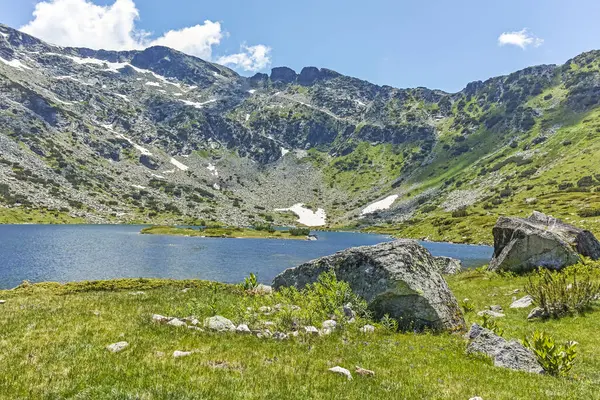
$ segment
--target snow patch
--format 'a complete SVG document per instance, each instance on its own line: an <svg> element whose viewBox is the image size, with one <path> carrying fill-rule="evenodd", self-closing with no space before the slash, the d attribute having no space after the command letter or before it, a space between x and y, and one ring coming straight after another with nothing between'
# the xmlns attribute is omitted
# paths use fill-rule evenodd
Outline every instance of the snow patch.
<svg viewBox="0 0 600 400"><path fill-rule="evenodd" d="M10 60L11 61L6 60L1 57L0 58L0 62L1 62L11 67L21 70L31 70L31 68L22 63L20 60L16 59Z"/></svg>
<svg viewBox="0 0 600 400"><path fill-rule="evenodd" d="M218 176L218 171L215 165L209 163L207 167L207 168L211 173L212 175L217 176Z"/></svg>
<svg viewBox="0 0 600 400"><path fill-rule="evenodd" d="M220 190L221 188L219 184L215 183L214 182L213 187L215 190Z"/></svg>
<svg viewBox="0 0 600 400"><path fill-rule="evenodd" d="M74 103L64 101L59 99L60 98L54 97L55 98L53 99L59 103L66 105L71 105Z"/></svg>
<svg viewBox="0 0 600 400"><path fill-rule="evenodd" d="M250 117L250 114L246 114L245 117L245 121L248 121Z"/></svg>
<svg viewBox="0 0 600 400"><path fill-rule="evenodd" d="M399 196L397 195L392 195L373 203L369 205L362 210L361 215L366 215L372 213L376 211L389 209Z"/></svg>
<svg viewBox="0 0 600 400"><path fill-rule="evenodd" d="M184 94L180 93L175 93L172 95L177 96L181 96Z"/></svg>
<svg viewBox="0 0 600 400"><path fill-rule="evenodd" d="M114 95L119 97L128 102L130 102L130 100L127 96L122 94L114 93Z"/></svg>
<svg viewBox="0 0 600 400"><path fill-rule="evenodd" d="M128 142L143 155L146 155L151 156L152 154L150 151L143 147L138 145L129 138L121 134L116 134L117 137L125 140ZM108 130L112 131L112 127Z"/></svg>
<svg viewBox="0 0 600 400"><path fill-rule="evenodd" d="M183 171L185 171L189 170L189 167L178 161L175 158L171 157L169 162L179 169Z"/></svg>
<svg viewBox="0 0 600 400"><path fill-rule="evenodd" d="M216 99L212 99L201 103L189 101L187 100L179 100L182 102L187 105L192 106L199 109L203 108L203 106L208 104L211 103L216 102Z"/></svg>
<svg viewBox="0 0 600 400"><path fill-rule="evenodd" d="M151 176L159 179L166 180L166 178L164 176L155 174L151 174Z"/></svg>
<svg viewBox="0 0 600 400"><path fill-rule="evenodd" d="M148 86L160 87L161 85L159 83L155 82L148 81L144 84Z"/></svg>
<svg viewBox="0 0 600 400"><path fill-rule="evenodd" d="M252 89L247 91L249 92L247 93L254 94L256 91L256 89Z"/></svg>
<svg viewBox="0 0 600 400"><path fill-rule="evenodd" d="M286 149L283 147L281 147L281 151L282 157L289 153L290 151L291 150Z"/></svg>
<svg viewBox="0 0 600 400"><path fill-rule="evenodd" d="M142 190L145 189L147 188L145 186L137 185L131 185L131 187Z"/></svg>
<svg viewBox="0 0 600 400"><path fill-rule="evenodd" d="M281 212L290 211L294 213L298 216L297 222L306 226L322 226L326 224L326 211L320 208L316 212L304 207L304 204L298 203L289 208L281 209L275 209L275 211Z"/></svg>

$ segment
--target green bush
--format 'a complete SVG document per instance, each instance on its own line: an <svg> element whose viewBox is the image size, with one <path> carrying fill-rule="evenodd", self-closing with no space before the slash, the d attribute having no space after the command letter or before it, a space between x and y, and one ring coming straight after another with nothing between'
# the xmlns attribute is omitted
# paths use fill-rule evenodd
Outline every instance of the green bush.
<svg viewBox="0 0 600 400"><path fill-rule="evenodd" d="M533 298L535 305L542 308L548 316L559 318L567 314L575 312L582 312L589 308L600 292L600 284L597 280L597 272L592 269L592 267L582 264L570 267L560 272L552 271L540 268L535 276L529 278L529 281L525 287L526 292Z"/></svg>
<svg viewBox="0 0 600 400"><path fill-rule="evenodd" d="M484 314L482 318L482 322L481 326L493 332L497 335L502 337L504 333L504 329L499 326L498 326L497 322L493 318L486 314Z"/></svg>
<svg viewBox="0 0 600 400"><path fill-rule="evenodd" d="M289 232L291 236L308 236L310 233L311 232L309 228L290 228L288 232Z"/></svg>
<svg viewBox="0 0 600 400"><path fill-rule="evenodd" d="M270 233L274 233L276 231L272 224L256 224L254 227L255 230L260 231L266 231Z"/></svg>
<svg viewBox="0 0 600 400"><path fill-rule="evenodd" d="M595 217L600 216L600 208L595 208L597 209L584 209L579 211L578 214L581 217Z"/></svg>
<svg viewBox="0 0 600 400"><path fill-rule="evenodd" d="M452 217L455 218L460 218L468 216L468 213L466 208L461 208L452 212Z"/></svg>
<svg viewBox="0 0 600 400"><path fill-rule="evenodd" d="M577 342L568 342L563 345L557 345L554 339L543 332L536 332L529 338L525 338L523 342L524 346L532 350L540 364L546 373L553 376L566 376L573 366L577 354L576 350Z"/></svg>
<svg viewBox="0 0 600 400"><path fill-rule="evenodd" d="M399 327L398 322L396 319L392 318L389 314L385 314L381 320L381 323L384 328L385 329L390 332L397 332Z"/></svg>
<svg viewBox="0 0 600 400"><path fill-rule="evenodd" d="M258 282L257 275L253 273L250 273L249 277L244 278L244 282L241 285L242 289L248 291L253 290L257 288L259 284Z"/></svg>

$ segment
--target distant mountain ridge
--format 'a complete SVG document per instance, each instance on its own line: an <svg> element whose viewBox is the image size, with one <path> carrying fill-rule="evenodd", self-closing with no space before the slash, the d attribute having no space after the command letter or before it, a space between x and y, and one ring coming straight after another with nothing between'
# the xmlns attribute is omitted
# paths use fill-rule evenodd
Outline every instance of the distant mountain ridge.
<svg viewBox="0 0 600 400"><path fill-rule="evenodd" d="M330 225L367 224L414 236L426 236L409 228L417 222L435 232L433 219L447 224L448 229L433 234L434 239L481 240L469 227L475 217L486 223L503 210L528 210L535 207L522 197L539 199L536 189L581 201L582 191L565 191L558 188L591 175L590 194L598 183L593 160L597 141L587 128L595 124L600 92L599 51L584 53L561 66L545 65L527 68L509 75L470 83L457 94L424 88L404 89L380 86L324 68L304 67L299 73L287 67L274 67L269 75L260 73L246 79L228 68L161 46L135 51L108 51L54 46L0 24L0 204L13 208L52 209L94 222L177 221L214 220L239 225L261 222L294 223L294 214L274 211L302 203L310 210L323 209ZM568 172L558 179L550 177L559 166ZM373 203L386 205L367 208L376 212L364 216L362 211ZM464 208L466 220L449 215ZM571 171L566 163L572 159L579 167ZM560 216L573 210L555 210ZM583 144L589 153L580 153Z"/></svg>

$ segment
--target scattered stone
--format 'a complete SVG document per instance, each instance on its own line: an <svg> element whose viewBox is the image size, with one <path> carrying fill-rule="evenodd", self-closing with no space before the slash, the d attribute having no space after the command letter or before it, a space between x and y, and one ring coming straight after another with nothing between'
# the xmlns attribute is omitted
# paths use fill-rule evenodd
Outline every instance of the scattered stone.
<svg viewBox="0 0 600 400"><path fill-rule="evenodd" d="M505 317L505 314L498 312L490 310L485 310L478 312L478 316L482 317L485 315L487 315L493 318L500 318Z"/></svg>
<svg viewBox="0 0 600 400"><path fill-rule="evenodd" d="M189 288L185 288L181 290L182 293L186 293L191 289Z"/></svg>
<svg viewBox="0 0 600 400"><path fill-rule="evenodd" d="M470 341L467 348L467 353L482 353L487 355L492 358L495 366L500 367L534 373L543 373L543 369L538 362L533 352L525 347L517 341L513 340L510 342L477 324L473 324L467 336Z"/></svg>
<svg viewBox="0 0 600 400"><path fill-rule="evenodd" d="M290 336L297 337L299 336L299 331L293 331L289 333Z"/></svg>
<svg viewBox="0 0 600 400"><path fill-rule="evenodd" d="M173 356L175 358L185 357L190 355L194 353L190 351L174 351Z"/></svg>
<svg viewBox="0 0 600 400"><path fill-rule="evenodd" d="M334 331L337 326L337 322L333 320L327 320L322 323L322 328L324 329L328 329Z"/></svg>
<svg viewBox="0 0 600 400"><path fill-rule="evenodd" d="M500 313L503 312L503 308L499 305L492 305L488 308L492 311Z"/></svg>
<svg viewBox="0 0 600 400"><path fill-rule="evenodd" d="M510 306L510 308L527 308L533 305L533 298L529 295L526 296L514 301Z"/></svg>
<svg viewBox="0 0 600 400"><path fill-rule="evenodd" d="M359 330L363 333L373 333L375 331L375 327L372 325L365 325Z"/></svg>
<svg viewBox="0 0 600 400"><path fill-rule="evenodd" d="M352 380L352 376L349 370L346 369L338 366L331 368L328 370L334 373L342 375L347 377L348 380Z"/></svg>
<svg viewBox="0 0 600 400"><path fill-rule="evenodd" d="M236 332L241 333L250 334L251 332L251 331L248 326L249 325L244 324L241 324L236 328Z"/></svg>
<svg viewBox="0 0 600 400"><path fill-rule="evenodd" d="M532 309L527 318L528 319L545 318L549 317L548 313L542 308L541 307L537 307L533 309Z"/></svg>
<svg viewBox="0 0 600 400"><path fill-rule="evenodd" d="M267 285L261 284L259 284L254 290L255 293L267 295L267 294L271 294L273 291L272 287Z"/></svg>
<svg viewBox="0 0 600 400"><path fill-rule="evenodd" d="M312 326L305 326L304 328L306 333L309 334L315 335L319 335L319 331L316 327Z"/></svg>
<svg viewBox="0 0 600 400"><path fill-rule="evenodd" d="M283 272L274 279L273 284L274 288L293 286L300 289L317 280L321 273L334 270L338 279L347 282L356 294L367 300L369 307L374 313L375 318L381 318L386 313L398 320L402 327L410 327L418 330L428 328L435 330L457 330L465 326L459 305L439 271L434 257L422 246L414 240L397 240L392 242L343 250L333 255L314 260Z"/></svg>
<svg viewBox="0 0 600 400"><path fill-rule="evenodd" d="M269 331L271 330L266 329L262 331L260 331L255 335L259 338L270 338L274 335Z"/></svg>
<svg viewBox="0 0 600 400"><path fill-rule="evenodd" d="M260 308L259 306L258 312L268 314L266 313L271 313L272 310L271 307L265 306L261 306Z"/></svg>
<svg viewBox="0 0 600 400"><path fill-rule="evenodd" d="M557 270L575 264L580 261L582 255L596 260L600 258L600 243L591 232L573 226L539 212L534 211L530 217L526 218L500 217L493 229L494 241L494 254L488 268L493 271L497 270L519 272L529 272L541 267Z"/></svg>
<svg viewBox="0 0 600 400"><path fill-rule="evenodd" d="M289 338L288 334L281 332L275 332L273 335L273 339L283 341L281 340L285 340L289 339Z"/></svg>
<svg viewBox="0 0 600 400"><path fill-rule="evenodd" d="M463 270L463 267L461 261L453 258L440 256L441 257L434 257L434 260L439 272L445 275L453 275L457 274Z"/></svg>
<svg viewBox="0 0 600 400"><path fill-rule="evenodd" d="M200 321L199 320L194 318L195 319L192 319L190 323L195 326L200 324Z"/></svg>
<svg viewBox="0 0 600 400"><path fill-rule="evenodd" d="M116 353L120 352L129 346L129 343L124 341L120 342L119 342L106 346L106 349L110 351L111 352Z"/></svg>
<svg viewBox="0 0 600 400"><path fill-rule="evenodd" d="M5 304L6 302L6 300L0 300L0 304Z"/></svg>
<svg viewBox="0 0 600 400"><path fill-rule="evenodd" d="M320 335L331 335L329 334L333 333L333 329L326 328L319 330Z"/></svg>
<svg viewBox="0 0 600 400"><path fill-rule="evenodd" d="M164 323L168 322L172 319L171 317L167 317L157 314L153 314L152 319L155 322L160 323Z"/></svg>
<svg viewBox="0 0 600 400"><path fill-rule="evenodd" d="M365 369L358 366L356 366L355 372L359 375L364 376L368 376L370 377L375 376L375 372L374 371Z"/></svg>
<svg viewBox="0 0 600 400"><path fill-rule="evenodd" d="M172 326L179 327L187 326L186 323L176 318L172 318L167 324Z"/></svg>
<svg viewBox="0 0 600 400"><path fill-rule="evenodd" d="M200 332L204 332L205 331L201 328L196 326L190 326L192 325L186 327L191 330L195 330Z"/></svg>
<svg viewBox="0 0 600 400"><path fill-rule="evenodd" d="M212 330L221 332L226 331L235 331L236 327L230 320L221 316L215 316L205 319L204 326Z"/></svg>
<svg viewBox="0 0 600 400"><path fill-rule="evenodd" d="M350 303L349 303L343 306L343 308L344 316L345 314L346 318L350 320L355 318L356 317L356 313L355 312L352 308L352 304Z"/></svg>

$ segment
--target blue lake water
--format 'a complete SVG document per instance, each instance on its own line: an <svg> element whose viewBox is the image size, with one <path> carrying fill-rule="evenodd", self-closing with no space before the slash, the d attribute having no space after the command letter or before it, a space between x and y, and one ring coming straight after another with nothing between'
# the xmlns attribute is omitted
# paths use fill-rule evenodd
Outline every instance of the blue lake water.
<svg viewBox="0 0 600 400"><path fill-rule="evenodd" d="M26 279L32 282L51 281L61 282L121 278L146 277L183 279L194 278L232 283L240 282L251 272L257 273L261 282L268 283L280 272L303 262L350 247L375 244L391 240L388 236L345 232L317 232L319 241L243 239L193 238L138 234L142 226L122 225L0 225L0 289L13 288ZM442 255L460 259L466 267L483 265L488 262L492 254L492 247L423 242L425 246L436 256Z"/></svg>

